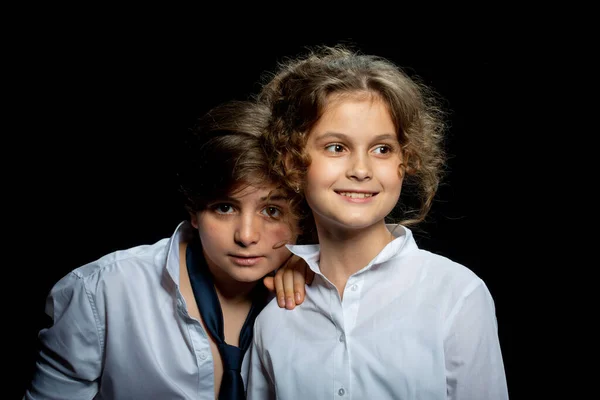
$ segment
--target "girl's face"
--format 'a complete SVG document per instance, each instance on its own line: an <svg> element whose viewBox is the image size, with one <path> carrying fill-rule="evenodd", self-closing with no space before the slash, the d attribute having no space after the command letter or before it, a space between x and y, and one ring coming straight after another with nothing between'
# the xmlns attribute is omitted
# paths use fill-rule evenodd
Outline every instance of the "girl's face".
<svg viewBox="0 0 600 400"><path fill-rule="evenodd" d="M276 187L270 186L259 187L249 186L242 190L212 204L207 209L192 216L192 225L198 229L206 260L213 275L218 279L249 283L257 281L280 266L292 253L283 245L296 242L296 222L292 220L288 200L274 193L268 198L269 193Z"/></svg>
<svg viewBox="0 0 600 400"><path fill-rule="evenodd" d="M379 97L370 95L359 96L330 96L325 112L309 133L306 149L312 162L308 168L305 196L313 212L316 224L327 229L363 229L378 224L384 224L386 216L392 211L399 199L403 178L400 167L403 160L400 146L393 121L386 105Z"/></svg>

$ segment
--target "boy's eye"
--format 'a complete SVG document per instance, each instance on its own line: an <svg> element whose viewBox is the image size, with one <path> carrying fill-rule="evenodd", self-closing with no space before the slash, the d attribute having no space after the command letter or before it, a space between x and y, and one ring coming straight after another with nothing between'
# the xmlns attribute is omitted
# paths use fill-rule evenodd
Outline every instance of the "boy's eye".
<svg viewBox="0 0 600 400"><path fill-rule="evenodd" d="M229 204L218 204L213 207L213 208L217 213L224 214L228 214L233 212L233 207Z"/></svg>
<svg viewBox="0 0 600 400"><path fill-rule="evenodd" d="M343 146L339 144L332 144L325 147L325 150L329 152L342 152L343 150Z"/></svg>
<svg viewBox="0 0 600 400"><path fill-rule="evenodd" d="M269 217L273 218L277 218L281 217L282 212L281 211L278 207L270 206L266 206L262 211L262 213Z"/></svg>

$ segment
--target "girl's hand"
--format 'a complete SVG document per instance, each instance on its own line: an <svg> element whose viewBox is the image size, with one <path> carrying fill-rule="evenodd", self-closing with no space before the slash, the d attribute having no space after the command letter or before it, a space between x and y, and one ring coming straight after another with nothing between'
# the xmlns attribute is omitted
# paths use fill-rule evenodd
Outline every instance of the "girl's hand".
<svg viewBox="0 0 600 400"><path fill-rule="evenodd" d="M296 305L300 305L304 300L305 294L305 284L310 285L314 278L314 272L309 268L304 260L296 255L292 255L284 265L278 269L274 277L269 275L263 279L264 285L271 291L275 291L279 307L293 310Z"/></svg>

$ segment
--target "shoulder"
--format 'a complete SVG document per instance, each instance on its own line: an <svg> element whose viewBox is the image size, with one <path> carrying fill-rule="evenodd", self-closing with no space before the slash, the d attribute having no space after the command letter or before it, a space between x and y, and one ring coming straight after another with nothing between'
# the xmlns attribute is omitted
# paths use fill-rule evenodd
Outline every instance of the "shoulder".
<svg viewBox="0 0 600 400"><path fill-rule="evenodd" d="M469 282L480 281L479 277L467 266L445 256L425 250L419 249L416 255L422 263L423 267L430 271L436 277L443 279L447 279L458 282Z"/></svg>
<svg viewBox="0 0 600 400"><path fill-rule="evenodd" d="M83 279L98 275L106 276L114 273L133 272L137 269L154 265L163 265L163 261L166 255L168 239L163 239L151 245L141 245L122 250L118 250L107 254L98 259L73 270L73 273Z"/></svg>
<svg viewBox="0 0 600 400"><path fill-rule="evenodd" d="M432 291L439 293L445 293L449 296L454 297L461 297L466 296L478 287L485 285L479 276L466 266L445 256L421 249L411 254L414 263L419 269L419 276L422 282L431 287Z"/></svg>
<svg viewBox="0 0 600 400"><path fill-rule="evenodd" d="M124 307L127 301L142 301L152 294L156 295L156 288L159 287L165 265L163 261L167 239L163 239L152 245L144 245L116 251L105 255L96 260L72 270L56 282L49 292L46 301L46 313L55 317L69 311L76 314L82 314L86 312L102 313L109 301ZM75 311L80 308L80 312Z"/></svg>
<svg viewBox="0 0 600 400"><path fill-rule="evenodd" d="M486 284L479 276L466 266L441 255L426 251L420 250L418 256L421 260L422 269L421 274L422 283L427 287L430 300L443 305L442 309L449 320L460 310L468 309L476 313L491 314L495 312L494 300Z"/></svg>
<svg viewBox="0 0 600 400"><path fill-rule="evenodd" d="M255 320L254 331L255 342L260 345L265 341L269 341L270 339L269 335L272 335L279 331L282 325L285 324L285 320L298 311L298 308L294 310L289 310L279 307L276 298L273 298L264 308ZM300 307L304 306L303 303Z"/></svg>
<svg viewBox="0 0 600 400"><path fill-rule="evenodd" d="M410 280L415 279L422 284L431 285L436 291L453 290L462 290L475 285L482 284L481 280L470 268L443 255L420 248L414 238L411 230L401 225L395 227L392 231L396 230L397 237L404 237L404 240L400 241L396 248L391 247L394 251L390 260L394 266L394 274L398 274L404 279L408 278Z"/></svg>
<svg viewBox="0 0 600 400"><path fill-rule="evenodd" d="M164 269L167 250L167 245L168 239L162 239L153 244L137 246L109 253L93 261L74 269L60 279L52 288L53 293L60 291L70 291L74 286L83 285L93 287L97 287L107 281L119 281L124 280L129 281L141 275L146 275L154 271L158 272Z"/></svg>

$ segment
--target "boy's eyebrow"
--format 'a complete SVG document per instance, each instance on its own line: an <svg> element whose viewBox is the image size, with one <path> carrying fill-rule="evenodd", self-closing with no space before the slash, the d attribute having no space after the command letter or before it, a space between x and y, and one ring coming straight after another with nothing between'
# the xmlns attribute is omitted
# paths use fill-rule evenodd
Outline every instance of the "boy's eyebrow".
<svg viewBox="0 0 600 400"><path fill-rule="evenodd" d="M259 198L260 199L258 200L263 202L268 200L271 201L287 201L288 197L281 193L276 193L270 196L266 195ZM224 203L240 204L240 200L232 196L225 196L213 202L213 204Z"/></svg>
<svg viewBox="0 0 600 400"><path fill-rule="evenodd" d="M213 204L224 203L234 203L238 204L239 202L239 200L231 196L224 196L226 197L221 197L217 199L213 202Z"/></svg>
<svg viewBox="0 0 600 400"><path fill-rule="evenodd" d="M288 197L282 194L275 194L270 196L264 196L259 199L262 201L268 201L266 200L273 201L286 201Z"/></svg>

